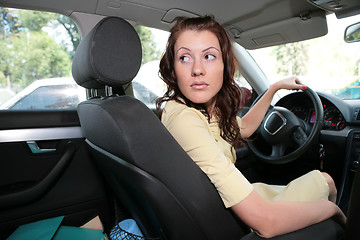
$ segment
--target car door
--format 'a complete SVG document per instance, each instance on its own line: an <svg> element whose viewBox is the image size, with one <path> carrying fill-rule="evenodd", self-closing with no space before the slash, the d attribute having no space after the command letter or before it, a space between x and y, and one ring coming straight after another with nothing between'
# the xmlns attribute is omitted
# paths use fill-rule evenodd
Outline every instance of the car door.
<svg viewBox="0 0 360 240"><path fill-rule="evenodd" d="M109 221L108 201L101 177L94 167L88 154L86 145L81 130L76 108L76 104L81 101L86 89L78 89L76 93L68 88L59 92L63 85L59 79L51 78L43 82L51 82L52 84L39 85L36 90L26 92L25 96L20 96L25 91L16 91L16 72L8 76L13 81L12 85L3 87L11 90L17 106L33 106L14 109L9 108L0 110L0 239L4 239L21 224L57 216L65 216L63 223L67 225L80 226L98 215L104 221ZM21 101L27 101L31 98L34 104L21 104ZM71 58L66 71L70 73ZM15 43L11 42L13 49L16 49ZM26 70L27 65L18 66ZM22 73L25 79L27 77L26 73Z"/></svg>
<svg viewBox="0 0 360 240"><path fill-rule="evenodd" d="M100 179L88 155L75 110L73 111L26 112L0 112L0 150L1 154L0 167L0 233L11 231L18 226L25 223L56 216L66 216L65 222L71 225L79 225L84 223L99 214L105 214L107 202L104 190Z"/></svg>

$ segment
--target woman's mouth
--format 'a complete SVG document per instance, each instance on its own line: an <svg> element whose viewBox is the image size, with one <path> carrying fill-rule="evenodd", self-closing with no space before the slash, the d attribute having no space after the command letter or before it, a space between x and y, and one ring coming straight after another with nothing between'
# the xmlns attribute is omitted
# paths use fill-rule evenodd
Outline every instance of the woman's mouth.
<svg viewBox="0 0 360 240"><path fill-rule="evenodd" d="M192 88L199 90L206 88L209 84L206 83L202 81L200 82L195 82L189 86Z"/></svg>

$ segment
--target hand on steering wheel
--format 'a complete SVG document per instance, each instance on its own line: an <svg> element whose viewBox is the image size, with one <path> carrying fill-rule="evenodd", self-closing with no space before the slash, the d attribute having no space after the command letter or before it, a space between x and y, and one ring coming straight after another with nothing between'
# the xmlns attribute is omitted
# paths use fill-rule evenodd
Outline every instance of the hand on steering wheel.
<svg viewBox="0 0 360 240"><path fill-rule="evenodd" d="M278 164L282 164L290 162L301 156L311 145L313 141L319 133L322 127L323 121L323 109L321 101L318 95L311 89L307 87L304 91L310 98L313 104L315 112L315 119L311 130L307 135L304 123L293 113L289 110L283 107L271 106L270 107L264 119L256 132L262 137L265 145L271 146L271 153L264 153L258 149L257 140L249 140L248 143L249 147L254 154L262 160L269 163ZM253 105L260 99L263 94L262 94L254 101Z"/></svg>

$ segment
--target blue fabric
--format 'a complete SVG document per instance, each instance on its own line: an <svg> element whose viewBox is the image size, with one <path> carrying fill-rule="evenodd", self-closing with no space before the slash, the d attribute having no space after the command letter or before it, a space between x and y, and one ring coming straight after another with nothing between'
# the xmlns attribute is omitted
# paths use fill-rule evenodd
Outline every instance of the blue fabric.
<svg viewBox="0 0 360 240"><path fill-rule="evenodd" d="M62 240L105 240L107 239L103 231L99 230L66 226L60 226L64 216L60 216L62 217L57 217L43 220L23 225L17 228L16 230L7 240Z"/></svg>
<svg viewBox="0 0 360 240"><path fill-rule="evenodd" d="M68 226L61 226L56 233L52 240L105 240L107 239L103 231L94 229L81 228Z"/></svg>
<svg viewBox="0 0 360 240"><path fill-rule="evenodd" d="M17 228L15 231L7 240L27 240L31 239L42 240L51 240L55 234L59 227L64 217L62 215L61 217L57 217L43 220L23 225Z"/></svg>

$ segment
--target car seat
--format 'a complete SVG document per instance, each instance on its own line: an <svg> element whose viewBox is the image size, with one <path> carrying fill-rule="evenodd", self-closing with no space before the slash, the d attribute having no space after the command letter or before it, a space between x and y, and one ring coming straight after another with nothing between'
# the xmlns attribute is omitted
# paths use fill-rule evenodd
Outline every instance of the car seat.
<svg viewBox="0 0 360 240"><path fill-rule="evenodd" d="M130 96L116 94L107 96L92 98L79 104L78 110L81 126L93 160L114 195L129 212L132 218L136 220L145 238L178 240L225 239L230 240L249 239L261 239L239 220L230 209L225 208L217 191L206 175L201 170L183 150L151 110L140 101ZM89 89L119 88L131 82L140 68L142 55L140 40L134 28L125 20L115 17L108 17L101 20L81 42L76 52L73 63L73 77L79 85ZM275 239L339 239L343 234L342 228L331 219L298 231L274 238Z"/></svg>

